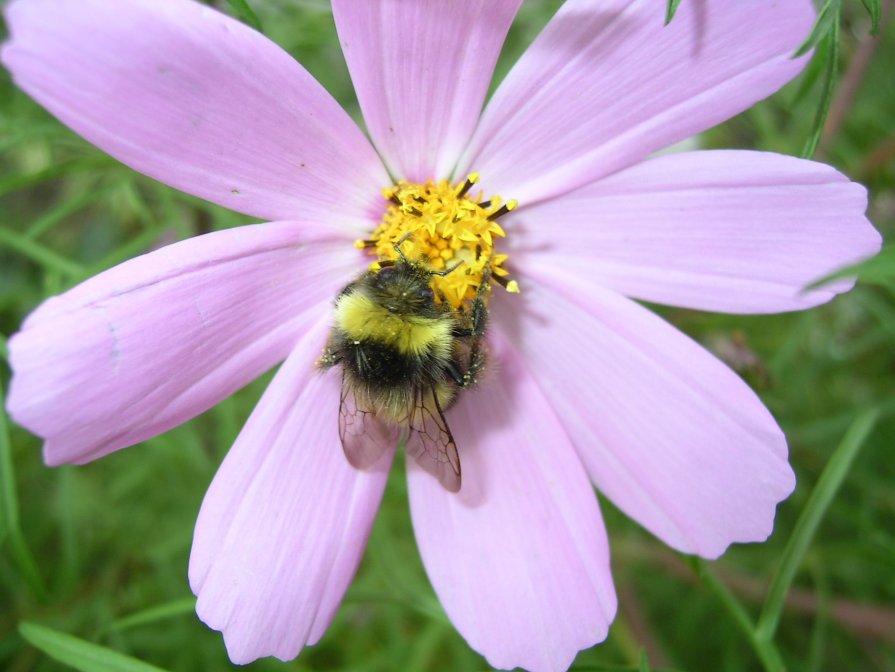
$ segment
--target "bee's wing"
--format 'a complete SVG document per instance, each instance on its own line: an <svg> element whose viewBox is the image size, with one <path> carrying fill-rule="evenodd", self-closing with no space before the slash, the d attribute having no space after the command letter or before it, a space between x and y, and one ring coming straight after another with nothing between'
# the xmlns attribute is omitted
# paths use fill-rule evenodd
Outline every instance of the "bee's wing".
<svg viewBox="0 0 895 672"><path fill-rule="evenodd" d="M424 470L435 476L445 489L451 492L459 492L461 485L461 468L457 448L433 388L422 388L416 391L407 426L409 430L406 442L406 451L409 456L413 457Z"/></svg>
<svg viewBox="0 0 895 672"><path fill-rule="evenodd" d="M349 463L355 468L366 469L374 465L386 451L397 446L399 429L381 421L369 407L362 394L359 400L355 388L346 382L345 374L343 373L339 418L339 433L344 453Z"/></svg>

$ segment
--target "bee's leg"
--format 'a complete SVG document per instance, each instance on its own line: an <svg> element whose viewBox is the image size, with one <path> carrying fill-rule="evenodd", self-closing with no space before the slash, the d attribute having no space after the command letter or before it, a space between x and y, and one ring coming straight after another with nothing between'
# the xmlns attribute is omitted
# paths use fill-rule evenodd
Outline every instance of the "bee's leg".
<svg viewBox="0 0 895 672"><path fill-rule="evenodd" d="M463 338L470 338L470 348L465 373L461 373L453 363L447 367L449 374L455 383L462 388L470 387L478 383L478 377L485 365L485 354L482 345L482 339L486 330L488 318L488 313L485 301L485 293L489 291L488 282L490 278L490 266L488 266L483 274L482 280L472 304L469 313L469 327L454 329L454 335Z"/></svg>
<svg viewBox="0 0 895 672"><path fill-rule="evenodd" d="M400 246L411 237L412 233L410 230L399 239L393 244L393 248L400 257L405 264L409 263Z"/></svg>
<svg viewBox="0 0 895 672"><path fill-rule="evenodd" d="M486 316L484 311L481 316L480 329L473 336L470 349L466 372L463 377L462 387L469 387L478 383L478 377L484 368L485 364L485 353L482 347L482 338L484 334L484 324Z"/></svg>
<svg viewBox="0 0 895 672"><path fill-rule="evenodd" d="M490 262L485 269L471 309L472 339L467 372L464 378L466 382L465 386L474 385L485 365L485 354L481 344L487 326L488 314L485 298L486 292L490 290L489 283L491 272Z"/></svg>
<svg viewBox="0 0 895 672"><path fill-rule="evenodd" d="M338 334L332 331L322 354L317 361L317 366L322 369L328 369L340 363L343 359L342 352L343 343L341 343Z"/></svg>
<svg viewBox="0 0 895 672"><path fill-rule="evenodd" d="M342 356L337 351L326 348L317 362L317 366L322 369L327 369L338 364L342 361Z"/></svg>
<svg viewBox="0 0 895 672"><path fill-rule="evenodd" d="M486 329L488 318L487 308L483 298L478 295L472 305L471 312L471 336L477 339L481 338L484 334Z"/></svg>
<svg viewBox="0 0 895 672"><path fill-rule="evenodd" d="M448 362L445 367L446 370L452 381L460 387L465 387L464 382L464 376L458 369L453 362Z"/></svg>
<svg viewBox="0 0 895 672"><path fill-rule="evenodd" d="M481 348L476 348L470 355L465 373L461 373L459 369L454 362L449 362L445 368L452 381L460 388L466 388L471 387L477 384L479 375L483 371L485 364L485 356Z"/></svg>
<svg viewBox="0 0 895 672"><path fill-rule="evenodd" d="M490 265L485 270L482 277L482 282L478 288L467 317L468 317L469 326L454 328L453 335L457 337L471 337L475 338L474 346L478 344L478 339L484 335L486 329L488 313L485 301L485 294L489 289L488 284L490 277Z"/></svg>

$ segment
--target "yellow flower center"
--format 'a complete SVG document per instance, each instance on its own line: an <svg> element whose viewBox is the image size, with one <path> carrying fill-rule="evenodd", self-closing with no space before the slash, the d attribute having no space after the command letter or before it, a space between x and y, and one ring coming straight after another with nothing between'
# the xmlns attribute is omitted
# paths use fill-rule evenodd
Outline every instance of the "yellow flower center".
<svg viewBox="0 0 895 672"><path fill-rule="evenodd" d="M490 277L512 293L519 292L518 283L507 279L508 271L503 267L509 255L495 253L495 238L504 238L506 233L496 220L517 207L515 200L504 201L496 195L485 201L481 192L472 195L471 190L478 180L478 173L472 173L464 182L452 184L446 179L419 184L402 181L382 191L390 203L381 222L369 240L359 240L354 244L361 249L370 249L377 259L371 267L376 270L381 262L394 262L400 256L395 248L396 244L407 259L415 263L421 263L435 271L449 271L432 276L431 286L439 300L447 300L454 309L460 309L465 302L473 300L490 266Z"/></svg>

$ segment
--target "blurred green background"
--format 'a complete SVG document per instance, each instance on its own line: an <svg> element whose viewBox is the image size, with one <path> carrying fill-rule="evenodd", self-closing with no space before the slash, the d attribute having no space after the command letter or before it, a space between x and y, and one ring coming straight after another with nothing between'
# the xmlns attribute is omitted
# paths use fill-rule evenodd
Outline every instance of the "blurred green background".
<svg viewBox="0 0 895 672"><path fill-rule="evenodd" d="M757 390L787 433L799 488L779 509L774 535L766 544L735 547L716 563L695 562L666 548L603 500L621 609L605 644L579 654L574 670L756 670L782 664L792 671L895 670L895 250L889 246L878 259L861 267L856 290L807 313L742 317L662 309L662 314L724 358ZM154 670L107 652L113 650L169 671L230 669L221 637L198 622L185 576L193 526L204 491L269 378L265 377L186 426L87 466L47 469L41 462L39 440L0 416L0 669L16 672L70 669L59 659L97 670ZM153 246L248 220L156 184L119 165L65 129L15 87L4 70L0 79L0 384L8 390L5 340L42 299ZM812 135L818 107L827 99L831 106L815 157L832 164L870 189L870 218L888 241L895 233L895 13L892 2L844 0L826 3L829 18L841 9L841 31L829 20L818 34L820 47L807 73L776 96L700 138L706 147L754 148L800 155ZM452 629L425 578L410 527L402 462L398 459L361 568L326 638L292 663L261 660L246 670L481 670L489 667ZM236 0L217 4L251 23L256 17L267 34L301 61L356 118L360 118L326 1L249 0L255 18ZM517 18L497 72L502 76L560 3L556 0L529 0ZM838 65L838 81L830 96L824 96L828 65ZM871 37L871 12L880 6L884 13L879 36ZM778 630L767 628L782 608Z"/></svg>

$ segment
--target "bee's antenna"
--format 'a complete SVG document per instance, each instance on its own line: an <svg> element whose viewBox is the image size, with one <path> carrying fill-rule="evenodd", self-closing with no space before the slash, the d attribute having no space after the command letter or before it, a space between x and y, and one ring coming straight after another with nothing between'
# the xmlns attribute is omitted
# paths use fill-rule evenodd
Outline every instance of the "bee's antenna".
<svg viewBox="0 0 895 672"><path fill-rule="evenodd" d="M430 271L430 274L439 276L443 277L455 270L464 263L464 259L457 262L457 263L450 267L440 271L436 271L434 270Z"/></svg>
<svg viewBox="0 0 895 672"><path fill-rule="evenodd" d="M408 231L398 240L394 243L393 248L398 254L401 258L404 263L409 264L409 262L400 247L403 243L411 237L412 233Z"/></svg>

